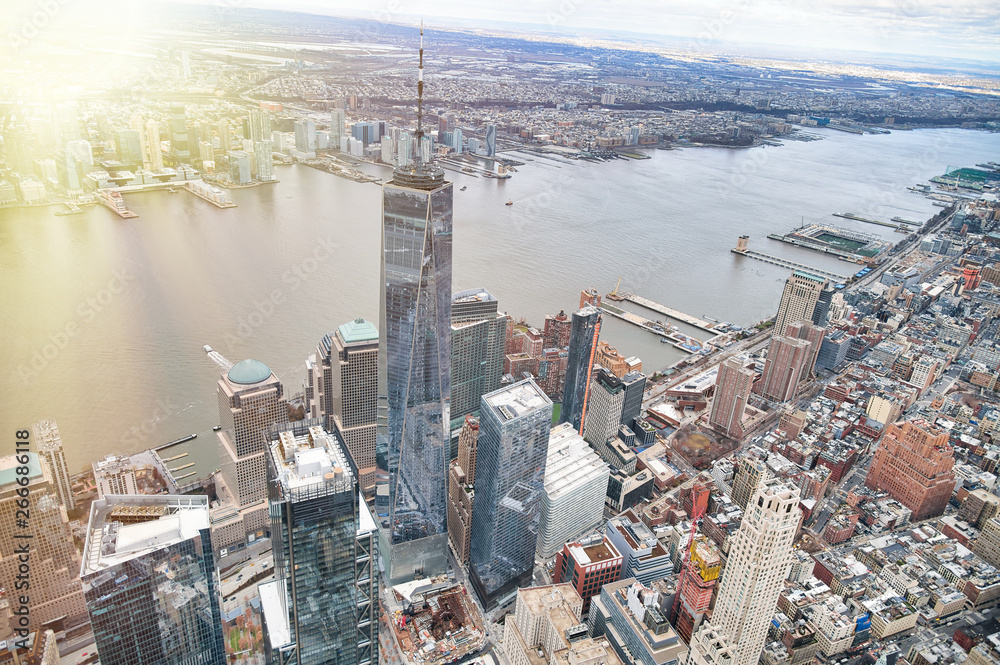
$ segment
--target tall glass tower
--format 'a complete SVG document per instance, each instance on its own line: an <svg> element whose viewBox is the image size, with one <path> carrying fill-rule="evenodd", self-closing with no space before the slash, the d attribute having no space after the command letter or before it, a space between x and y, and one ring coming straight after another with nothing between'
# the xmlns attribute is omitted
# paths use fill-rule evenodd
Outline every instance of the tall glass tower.
<svg viewBox="0 0 1000 665"><path fill-rule="evenodd" d="M553 406L548 397L531 379L527 379L483 396L480 411L480 432L477 444L475 496L471 526L470 579L476 592L487 609L495 608L500 598L531 580L538 531L539 511L546 465Z"/></svg>
<svg viewBox="0 0 1000 665"><path fill-rule="evenodd" d="M601 314L598 308L588 305L573 313L563 397L560 416L560 423L569 421L578 432L582 434L586 413L595 352L601 327Z"/></svg>
<svg viewBox="0 0 1000 665"><path fill-rule="evenodd" d="M382 268L380 315L380 387L386 401L385 420L380 432L385 440L389 485L389 507L383 523L390 550L382 555L391 584L410 579L416 574L432 575L447 568L447 481L451 348L451 301L453 188L439 165L424 162L418 150L413 163L395 168L392 180L383 187ZM416 138L418 146L422 137L422 52L421 46Z"/></svg>

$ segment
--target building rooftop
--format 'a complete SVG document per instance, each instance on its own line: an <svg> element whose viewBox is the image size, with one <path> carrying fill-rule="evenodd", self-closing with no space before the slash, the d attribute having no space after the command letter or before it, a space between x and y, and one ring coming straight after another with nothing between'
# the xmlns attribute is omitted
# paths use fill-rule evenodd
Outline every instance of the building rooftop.
<svg viewBox="0 0 1000 665"><path fill-rule="evenodd" d="M15 483L19 477L16 470L19 465L16 454L0 457L0 489ZM29 471L28 478L33 479L41 477L43 473L36 453L28 452L28 462L27 466Z"/></svg>
<svg viewBox="0 0 1000 665"><path fill-rule="evenodd" d="M358 318L338 327L338 332L340 336L346 344L375 341L379 341L379 334L375 325L363 318Z"/></svg>
<svg viewBox="0 0 1000 665"><path fill-rule="evenodd" d="M294 427L278 433L277 439L270 442L269 446L278 476L277 480L286 491L293 492L306 489L318 489L322 486L325 491L347 491L353 488L353 474L345 454L335 436L325 431L322 427L315 425L306 429Z"/></svg>
<svg viewBox="0 0 1000 665"><path fill-rule="evenodd" d="M247 359L236 364L230 369L227 375L228 380L233 383L243 385L250 385L260 383L267 380L271 375L271 371L268 366L259 361L251 359Z"/></svg>
<svg viewBox="0 0 1000 665"><path fill-rule="evenodd" d="M544 393L531 379L525 379L508 387L502 388L483 397L486 403L504 420L511 420L527 413L552 404L551 400Z"/></svg>
<svg viewBox="0 0 1000 665"><path fill-rule="evenodd" d="M497 299L484 288L475 288L466 290L453 294L452 301L455 302L469 302L494 301Z"/></svg>
<svg viewBox="0 0 1000 665"><path fill-rule="evenodd" d="M197 536L201 531L210 528L208 496L142 495L109 495L92 503L88 530L81 566L81 577L93 574L136 558L148 553Z"/></svg>

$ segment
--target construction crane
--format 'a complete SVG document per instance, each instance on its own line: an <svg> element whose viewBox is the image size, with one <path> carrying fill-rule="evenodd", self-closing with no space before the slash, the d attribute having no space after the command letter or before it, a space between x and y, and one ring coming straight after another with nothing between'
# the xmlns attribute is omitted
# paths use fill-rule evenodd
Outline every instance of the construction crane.
<svg viewBox="0 0 1000 665"><path fill-rule="evenodd" d="M619 276L619 278L615 288L610 295L615 296L617 296L620 285L623 276Z"/></svg>
<svg viewBox="0 0 1000 665"><path fill-rule="evenodd" d="M691 528L689 534L689 542L681 562L681 569L678 581L672 612L673 621L676 627L678 619L682 594L684 589L684 583L687 577L685 573L693 550L695 546L695 536L697 532L698 523L702 515L702 509L692 500L693 513L691 519Z"/></svg>
<svg viewBox="0 0 1000 665"><path fill-rule="evenodd" d="M226 371L230 370L234 365L220 353L212 349L212 347L208 345L204 345L203 349L211 360Z"/></svg>

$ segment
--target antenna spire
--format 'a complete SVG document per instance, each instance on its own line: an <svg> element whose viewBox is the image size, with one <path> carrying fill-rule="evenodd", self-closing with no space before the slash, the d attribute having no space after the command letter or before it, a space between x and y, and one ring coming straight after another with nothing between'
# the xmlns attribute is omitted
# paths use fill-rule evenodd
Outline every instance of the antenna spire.
<svg viewBox="0 0 1000 665"><path fill-rule="evenodd" d="M423 22L421 18L420 29L420 36L419 59L417 90L418 94L417 107L417 126L415 134L416 141L415 150L415 162L419 169L422 164L422 140L423 136L422 125L422 107L423 85Z"/></svg>

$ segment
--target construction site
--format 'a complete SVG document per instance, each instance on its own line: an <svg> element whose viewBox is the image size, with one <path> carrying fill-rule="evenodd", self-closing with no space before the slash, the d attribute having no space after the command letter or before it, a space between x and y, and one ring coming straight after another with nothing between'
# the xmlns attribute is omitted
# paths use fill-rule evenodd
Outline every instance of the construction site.
<svg viewBox="0 0 1000 665"><path fill-rule="evenodd" d="M486 636L479 610L462 585L444 577L406 583L392 588L390 604L390 622L395 645L404 662L434 665L456 662L476 653L484 646Z"/></svg>

